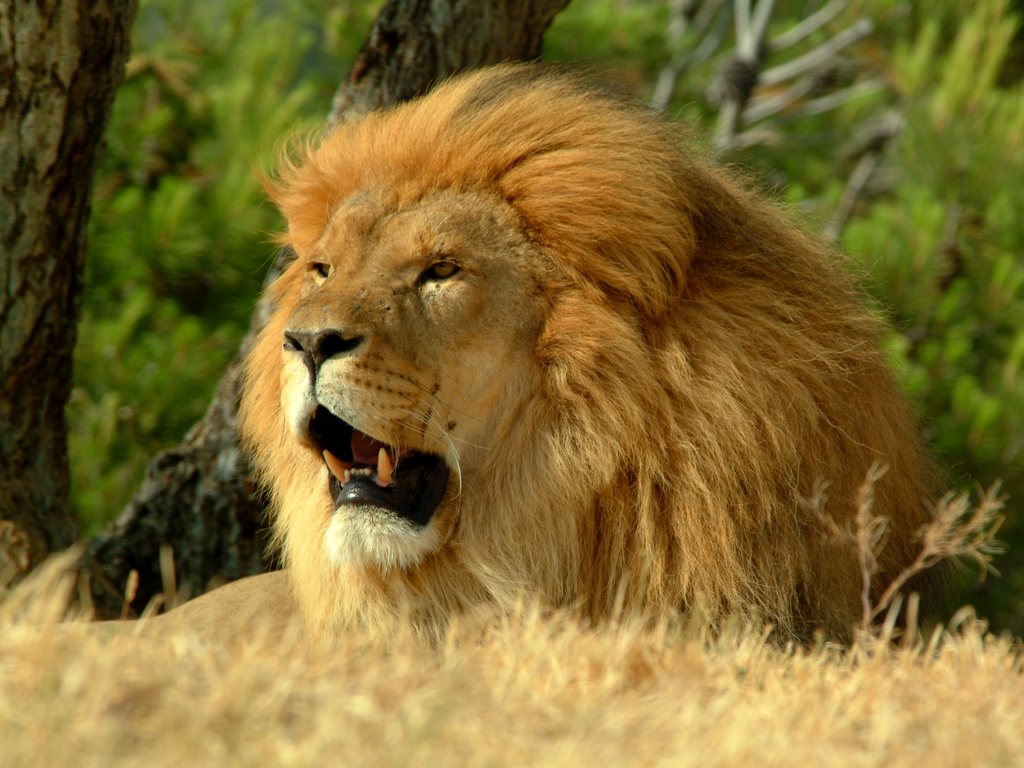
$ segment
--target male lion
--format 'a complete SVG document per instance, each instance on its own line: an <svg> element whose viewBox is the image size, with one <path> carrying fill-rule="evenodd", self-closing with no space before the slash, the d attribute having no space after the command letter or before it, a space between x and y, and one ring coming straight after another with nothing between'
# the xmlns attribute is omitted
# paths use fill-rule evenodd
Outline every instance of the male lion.
<svg viewBox="0 0 1024 768"><path fill-rule="evenodd" d="M344 124L320 142L294 152L267 188L287 220L286 242L297 257L269 290L275 310L248 358L242 429L272 493L277 534L303 620L316 638L360 622L376 627L400 617L432 635L454 614L485 604L511 610L523 595L597 619L623 611L660 612L698 606L713 621L729 613L761 616L787 635L806 637L813 629L844 635L859 615L861 580L856 557L831 541L807 500L822 481L829 483L825 511L842 525L854 516L858 488L874 463L890 467L875 489L875 510L891 520L877 583L908 562L932 492L929 465L878 342L883 331L836 256L777 210L680 146L676 126L570 76L535 67L505 65L455 78L418 100Z"/></svg>

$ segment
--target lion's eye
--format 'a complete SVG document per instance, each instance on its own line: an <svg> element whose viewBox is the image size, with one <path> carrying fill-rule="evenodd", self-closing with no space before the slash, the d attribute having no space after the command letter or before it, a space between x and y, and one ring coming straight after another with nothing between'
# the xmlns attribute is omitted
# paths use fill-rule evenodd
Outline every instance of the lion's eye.
<svg viewBox="0 0 1024 768"><path fill-rule="evenodd" d="M310 263L310 270L319 277L325 279L330 275L331 265L327 263L319 262Z"/></svg>
<svg viewBox="0 0 1024 768"><path fill-rule="evenodd" d="M427 267L421 275L421 281L434 280L445 280L457 274L462 269L454 261L446 260L441 260Z"/></svg>

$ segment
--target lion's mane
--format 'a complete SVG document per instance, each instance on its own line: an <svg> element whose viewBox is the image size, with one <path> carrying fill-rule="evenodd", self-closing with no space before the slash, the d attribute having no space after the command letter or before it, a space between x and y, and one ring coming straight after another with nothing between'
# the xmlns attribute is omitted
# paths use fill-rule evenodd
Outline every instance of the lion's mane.
<svg viewBox="0 0 1024 768"><path fill-rule="evenodd" d="M301 254L313 247L337 205L364 188L386 189L394 201L412 201L429 191L448 188L496 194L513 208L527 237L559 267L557 279L538 274L539 284L550 284L543 325L533 342L531 386L517 410L496 422L486 468L462 494L459 519L446 545L415 567L386 573L333 567L323 555L323 531L331 511L317 468L296 450L281 413L280 351L284 317L298 283L287 274L269 289L276 311L248 358L242 428L276 502L275 525L301 609L314 633L330 633L353 621L383 622L409 610L414 620L440 626L452 613L486 603L510 609L523 594L600 619L620 610L664 611L700 607L713 621L729 613L761 616L787 634L806 637L815 628L843 635L860 614L861 577L856 556L831 540L809 500L828 483L823 510L843 526L853 521L860 487L873 464L889 468L874 490L874 511L889 518L888 539L875 580L880 584L911 559L933 490L931 473L906 406L880 348L883 329L838 255L794 225L787 215L681 146L678 127L574 77L528 66L500 66L453 79L420 99L343 124L327 137L288 156L269 190L288 222L285 240Z"/></svg>

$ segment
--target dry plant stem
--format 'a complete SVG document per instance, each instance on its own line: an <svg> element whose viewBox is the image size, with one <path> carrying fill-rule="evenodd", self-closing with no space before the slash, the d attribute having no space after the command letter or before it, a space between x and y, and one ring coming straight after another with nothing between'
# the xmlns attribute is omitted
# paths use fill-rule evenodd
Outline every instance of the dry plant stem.
<svg viewBox="0 0 1024 768"><path fill-rule="evenodd" d="M27 573L30 568L30 545L27 537L14 522L6 520L0 520L0 588L12 583L17 576Z"/></svg>
<svg viewBox="0 0 1024 768"><path fill-rule="evenodd" d="M876 600L872 600L873 579L878 570L878 559L884 549L888 519L873 513L875 487L888 469L878 464L872 466L859 489L853 531L841 528L832 516L824 512L827 483L819 483L806 505L816 513L827 534L838 542L849 545L858 560L862 586L860 598L862 613L856 636L866 640L891 637L903 598L901 592L911 579L946 559L967 558L977 563L983 574L993 570L990 559L1003 549L995 538L1002 521L1003 500L997 483L982 494L977 504L971 509L969 493L947 494L937 503L933 519L921 532L921 547L915 559L893 578ZM916 622L919 602L913 594L906 605L905 624ZM887 617L880 631L875 626L883 613Z"/></svg>
<svg viewBox="0 0 1024 768"><path fill-rule="evenodd" d="M984 493L972 512L968 513L970 507L968 494L948 494L938 503L934 520L922 533L922 547L917 557L894 578L875 602L865 613L861 629L866 631L874 621L885 612L910 579L947 558L968 558L977 563L983 574L994 570L991 565L992 556L1002 550L995 537L1002 522L1003 499L999 495L999 487L997 483ZM871 517L869 524L880 519Z"/></svg>
<svg viewBox="0 0 1024 768"><path fill-rule="evenodd" d="M887 525L887 519L873 514L875 484L886 474L888 467L876 464L869 469L866 479L858 491L857 510L855 519L856 531L856 544L862 582L861 600L862 610L862 621L870 621L872 617L871 589L872 579L878 569L877 555L881 550Z"/></svg>

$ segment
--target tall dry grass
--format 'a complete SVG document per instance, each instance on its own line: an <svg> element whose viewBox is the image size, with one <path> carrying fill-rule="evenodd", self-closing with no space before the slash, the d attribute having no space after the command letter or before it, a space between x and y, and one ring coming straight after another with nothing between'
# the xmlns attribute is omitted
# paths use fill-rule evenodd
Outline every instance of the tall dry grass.
<svg viewBox="0 0 1024 768"><path fill-rule="evenodd" d="M110 629L83 623L59 624L76 583L66 558L40 570L0 602L0 766L366 765L597 766L626 765L718 766L1001 766L1024 765L1024 655L1019 640L985 635L984 625L963 610L943 630L898 634L892 620L863 630L849 649L822 642L811 648L778 646L766 629L735 621L713 634L697 622L667 621L651 627L624 620L598 629L582 626L570 617L525 610L519 616L468 618L437 648L403 635L384 640L366 631L352 631L329 650L309 649L298 631L273 634L255 625L247 636L206 642L183 632L151 633L143 623ZM972 519L993 528L999 501L987 495L975 509L946 510L949 535L930 538L949 553L956 530L984 556L992 540L968 536ZM873 542L867 554L853 546L850 555L869 560L884 540L868 506L856 528L835 534Z"/></svg>

